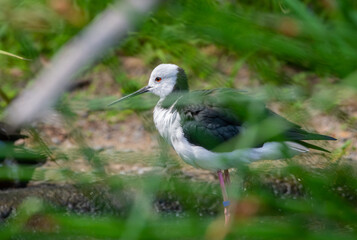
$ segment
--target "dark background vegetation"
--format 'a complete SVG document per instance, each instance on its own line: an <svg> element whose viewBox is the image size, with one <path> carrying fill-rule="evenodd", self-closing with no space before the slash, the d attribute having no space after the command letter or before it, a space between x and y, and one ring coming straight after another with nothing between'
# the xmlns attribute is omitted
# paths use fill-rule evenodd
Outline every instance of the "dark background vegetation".
<svg viewBox="0 0 357 240"><path fill-rule="evenodd" d="M46 156L48 162L36 170L27 189L0 191L0 208L3 220L0 224L0 239L254 239L356 239L357 213L356 147L357 113L357 3L351 0L298 1L294 0L256 1L188 1L163 1L142 25L115 48L103 54L102 59L78 78L70 91L63 95L52 112L43 120L22 131L28 138L16 143ZM226 87L244 89L264 100L275 111L307 129L335 137L338 141L331 143L315 143L330 150L331 154L316 152L284 161L265 161L233 170L233 183L229 189L235 204L234 221L226 230L223 226L220 189L213 173L194 169L184 164L157 135L153 126L151 110L157 99L151 95L139 97L110 109L106 107L107 103L125 94L133 92L146 84L151 70L160 63L175 63L187 71L191 89ZM0 113L2 117L7 106L22 90L31 85L31 81L65 43L74 37L102 11L112 5L113 1L65 0L0 0L0 49L30 59L26 61L0 55Z"/></svg>

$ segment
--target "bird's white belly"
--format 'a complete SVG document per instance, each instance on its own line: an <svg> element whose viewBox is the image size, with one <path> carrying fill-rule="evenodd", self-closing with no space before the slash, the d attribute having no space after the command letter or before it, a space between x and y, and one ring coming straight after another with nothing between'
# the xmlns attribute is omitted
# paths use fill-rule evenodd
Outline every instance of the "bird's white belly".
<svg viewBox="0 0 357 240"><path fill-rule="evenodd" d="M295 143L289 142L282 143L278 142L267 142L262 147L256 148L238 149L231 152L227 152L219 153L210 151L202 147L194 145L188 142L184 135L180 122L180 114L176 111L172 111L172 107L168 109L161 108L159 105L154 108L154 122L161 136L171 145L182 159L187 163L193 166L214 171L237 167L241 163L249 163L261 160L270 160L286 158L286 153L283 154L282 149L287 146L289 147L289 158L297 154L309 151L305 147Z"/></svg>

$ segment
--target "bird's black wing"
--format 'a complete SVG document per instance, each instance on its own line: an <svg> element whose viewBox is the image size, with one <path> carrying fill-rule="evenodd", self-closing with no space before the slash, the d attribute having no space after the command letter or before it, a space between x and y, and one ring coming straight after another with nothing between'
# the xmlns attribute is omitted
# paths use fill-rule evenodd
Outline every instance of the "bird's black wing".
<svg viewBox="0 0 357 240"><path fill-rule="evenodd" d="M299 126L289 121L268 109L263 102L254 99L241 91L230 89L215 89L210 90L175 93L165 99L161 107L168 108L175 104L174 107L180 114L184 135L190 143L200 146L212 151L231 151L238 146L233 142L242 134L256 131L255 139L249 143L250 147L257 147L269 141L294 141L298 142L304 140L334 140L334 138L305 131ZM222 149L221 145L225 145Z"/></svg>
<svg viewBox="0 0 357 240"><path fill-rule="evenodd" d="M237 136L241 132L242 124L234 115L230 113L225 109L219 108L212 106L194 105L190 105L183 109L181 113L181 122L184 134L190 143L201 146L209 150L214 150L223 143Z"/></svg>

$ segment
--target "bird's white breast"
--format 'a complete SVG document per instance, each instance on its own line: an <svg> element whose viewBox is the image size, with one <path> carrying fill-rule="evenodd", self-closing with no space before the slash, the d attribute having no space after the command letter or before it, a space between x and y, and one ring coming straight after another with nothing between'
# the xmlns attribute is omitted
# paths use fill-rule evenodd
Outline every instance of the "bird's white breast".
<svg viewBox="0 0 357 240"><path fill-rule="evenodd" d="M172 111L172 108L168 109L164 109L159 105L157 105L154 110L154 115L153 113L154 121L155 125L161 136L172 145L171 137L175 136L175 131L178 127L176 123L177 122L179 121L179 115L176 111Z"/></svg>
<svg viewBox="0 0 357 240"><path fill-rule="evenodd" d="M184 136L183 130L180 123L181 119L179 113L173 109L176 102L168 109L162 108L161 105L161 99L156 106L154 110L153 116L155 125L160 134L175 150L182 159L187 163L194 166L198 166L193 162L194 158L192 154L192 149L193 145L188 142Z"/></svg>

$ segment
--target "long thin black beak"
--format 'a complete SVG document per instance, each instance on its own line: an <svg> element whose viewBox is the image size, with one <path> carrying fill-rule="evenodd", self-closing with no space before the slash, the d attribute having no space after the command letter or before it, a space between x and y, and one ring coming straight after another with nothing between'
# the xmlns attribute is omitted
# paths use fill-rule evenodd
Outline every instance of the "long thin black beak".
<svg viewBox="0 0 357 240"><path fill-rule="evenodd" d="M113 103L108 104L108 106L111 106L128 98L138 95L145 93L149 91L151 87L147 86L145 87L144 87L133 93L119 99L112 102Z"/></svg>

